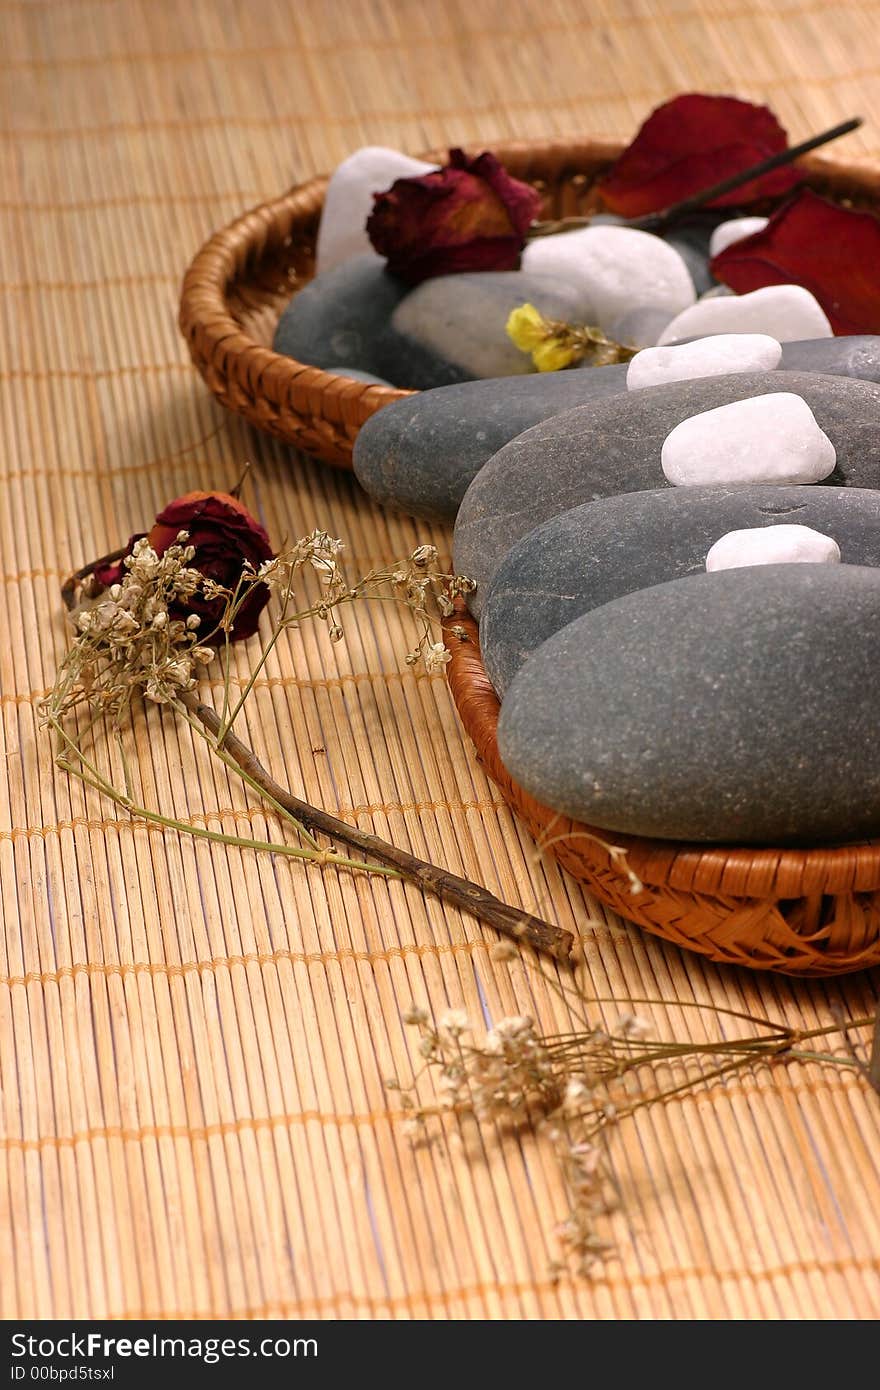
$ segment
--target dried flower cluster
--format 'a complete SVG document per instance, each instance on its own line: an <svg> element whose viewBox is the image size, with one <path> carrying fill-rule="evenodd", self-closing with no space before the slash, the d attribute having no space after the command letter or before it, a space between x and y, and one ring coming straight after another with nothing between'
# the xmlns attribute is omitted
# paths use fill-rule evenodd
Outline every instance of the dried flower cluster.
<svg viewBox="0 0 880 1390"><path fill-rule="evenodd" d="M194 687L198 671L214 659L213 633L201 635L201 616L193 611L185 617L176 616L200 593L211 599L221 590L191 565L196 552L183 531L160 558L145 538L138 539L120 567L120 580L82 604L72 617L77 636L60 672L48 706L59 719L83 700L99 714L112 716L117 723L128 714L134 695L142 694L155 703L169 703Z"/></svg>
<svg viewBox="0 0 880 1390"><path fill-rule="evenodd" d="M692 1042L650 1040L652 1027L635 1012L621 1013L612 1027L588 1026L584 1009L606 1001L589 1000L581 991L567 989L541 970L542 977L557 994L574 997L585 1026L578 1031L543 1037L532 1017L505 1017L478 1037L464 1011L449 1009L435 1022L424 1008L412 1004L402 1019L419 1033L415 1050L423 1063L408 1088L391 1079L386 1087L400 1092L407 1135L416 1140L429 1138L428 1121L446 1112L471 1113L483 1124L527 1126L549 1142L564 1178L570 1208L555 1231L562 1253L550 1271L556 1278L568 1269L583 1276L613 1249L602 1232L604 1221L618 1203L618 1191L605 1132L642 1108L763 1062L817 1061L865 1070L848 1042L848 1055L814 1052L803 1047L809 1039L850 1030L877 1026L871 1017L804 1031L711 1006L698 1006L714 1014L735 1017L751 1025L749 1035ZM441 1101L422 1105L418 1097L419 1082L427 1070L433 1073ZM520 959L512 946L500 943L492 952L496 960ZM657 1004L662 1000L618 1001L617 1005Z"/></svg>

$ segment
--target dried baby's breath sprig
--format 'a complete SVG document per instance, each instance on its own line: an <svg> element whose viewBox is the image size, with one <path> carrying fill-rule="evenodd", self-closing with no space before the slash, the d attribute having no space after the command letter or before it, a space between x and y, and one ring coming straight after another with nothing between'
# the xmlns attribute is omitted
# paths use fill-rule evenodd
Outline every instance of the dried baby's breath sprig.
<svg viewBox="0 0 880 1390"><path fill-rule="evenodd" d="M585 1274L614 1251L605 1234L607 1219L620 1200L608 1139L614 1129L640 1111L755 1067L809 1061L866 1071L864 1064L851 1051L813 1050L808 1043L836 1034L848 1039L857 1030L880 1030L873 1015L804 1030L718 1006L676 1000L676 1008L690 1008L740 1023L737 1035L691 1040L656 1040L651 1022L636 1010L669 1002L650 998L619 1000L591 997L534 966L547 985L565 999L583 1026L569 1033L542 1035L531 1016L508 1016L487 1029L475 1030L461 1010L448 1010L436 1022L425 1008L412 1004L402 1019L418 1032L415 1050L422 1062L408 1087L394 1081L408 1116L405 1133L417 1139L430 1139L429 1121L450 1112L473 1114L480 1123L494 1125L501 1141L511 1125L528 1129L548 1142L563 1174L569 1207L555 1231L562 1251L551 1272L557 1277L567 1271ZM422 1105L419 1094L424 1075L431 1072L439 1098ZM599 1020L603 1004L623 1010L608 1024ZM496 961L507 957L506 942L491 951Z"/></svg>
<svg viewBox="0 0 880 1390"><path fill-rule="evenodd" d="M532 304L526 303L511 311L506 324L506 332L519 351L530 354L534 365L539 372L556 371L582 363L592 367L609 365L629 361L639 349L610 340L598 326L576 325L547 318Z"/></svg>
<svg viewBox="0 0 880 1390"><path fill-rule="evenodd" d="M62 590L76 634L44 706L45 720L57 737L57 764L134 816L200 838L351 870L402 877L524 942L567 962L573 945L571 934L499 901L484 888L419 859L299 799L272 779L233 728L258 676L282 634L309 619L324 625L331 642L343 638L342 611L360 598L402 603L416 621L418 640L410 656L430 674L444 669L450 653L434 635L439 618L473 584L468 579L441 571L435 546L420 545L402 562L349 583L339 562L344 543L317 529L261 564L245 562L235 585L225 586L195 568L196 550L182 532L159 555L146 537L135 542L118 567L118 579L104 589L93 582L94 569L120 557L109 557L72 575ZM141 699L175 713L206 741L210 750L296 832L298 843L260 841L195 826L141 804L126 754L124 734ZM230 648L243 612L258 612L267 587L275 595L275 617L259 658L237 700L231 698ZM223 663L223 696L220 711L198 698L199 676L216 657ZM103 766L96 738L108 733L122 766L121 787ZM296 585L307 569L319 580L319 598L303 607L296 606ZM315 832L324 833L368 857L356 860L318 842ZM189 607L209 605L210 619Z"/></svg>

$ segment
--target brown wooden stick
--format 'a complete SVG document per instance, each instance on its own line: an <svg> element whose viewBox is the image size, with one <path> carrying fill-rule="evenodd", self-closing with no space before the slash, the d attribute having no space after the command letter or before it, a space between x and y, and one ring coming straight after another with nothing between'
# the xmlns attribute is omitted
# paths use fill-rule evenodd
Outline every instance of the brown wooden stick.
<svg viewBox="0 0 880 1390"><path fill-rule="evenodd" d="M275 801L289 811L310 831L319 831L398 871L406 881L475 916L500 932L566 964L570 964L575 939L571 933L500 901L485 888L425 861L345 822L325 811L302 801L274 780L247 746L232 731L226 730L222 746L238 765ZM193 696L183 699L192 713L215 736L220 732L221 722L215 710Z"/></svg>

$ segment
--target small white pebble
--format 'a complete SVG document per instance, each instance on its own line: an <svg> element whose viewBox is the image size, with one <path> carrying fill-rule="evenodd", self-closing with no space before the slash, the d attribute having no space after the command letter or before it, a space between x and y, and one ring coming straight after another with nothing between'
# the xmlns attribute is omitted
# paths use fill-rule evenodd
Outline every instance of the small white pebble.
<svg viewBox="0 0 880 1390"><path fill-rule="evenodd" d="M719 296L701 300L677 315L668 325L659 338L659 345L666 345L683 340L712 334L749 333L768 334L781 342L833 336L831 325L823 310L811 292L799 285L787 284L765 287L744 295Z"/></svg>
<svg viewBox="0 0 880 1390"><path fill-rule="evenodd" d="M666 479L675 486L752 484L808 484L821 481L833 471L836 460L835 447L819 426L807 403L794 393L782 392L749 398L695 415L681 422L667 436L662 447L661 464Z"/></svg>
<svg viewBox="0 0 880 1390"><path fill-rule="evenodd" d="M763 230L768 224L768 217L752 216L733 219L724 222L715 228L711 235L709 245L709 254L710 258L719 254L729 246L736 242Z"/></svg>
<svg viewBox="0 0 880 1390"><path fill-rule="evenodd" d="M839 546L834 539L809 527L795 524L777 524L770 526L737 530L724 534L710 549L706 558L706 570L710 572L766 564L791 563L839 563L841 558Z"/></svg>
<svg viewBox="0 0 880 1390"><path fill-rule="evenodd" d="M628 391L677 381L751 371L770 371L777 367L782 355L781 343L769 336L760 334L725 334L707 337L684 345L645 348L629 362L626 381Z"/></svg>

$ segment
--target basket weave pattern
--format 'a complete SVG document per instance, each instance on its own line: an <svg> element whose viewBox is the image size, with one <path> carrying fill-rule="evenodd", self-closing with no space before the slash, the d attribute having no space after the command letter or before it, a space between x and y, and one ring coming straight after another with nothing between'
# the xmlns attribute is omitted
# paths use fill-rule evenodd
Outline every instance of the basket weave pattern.
<svg viewBox="0 0 880 1390"><path fill-rule="evenodd" d="M482 665L477 625L461 606L446 626L446 641L453 655L448 669L450 686L460 717L486 771L541 845L617 913L676 945L706 955L715 962L800 975L825 976L862 969L880 963L880 840L827 849L753 849L689 845L614 834L578 823L539 803L514 781L501 760L496 739L500 703ZM643 885L637 892L619 857L608 852L613 846L626 850L626 865Z"/></svg>

